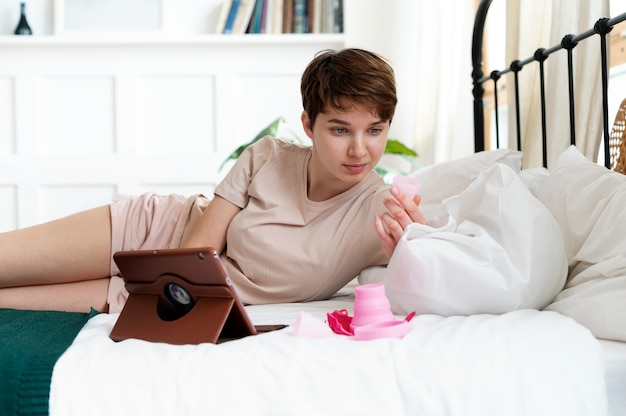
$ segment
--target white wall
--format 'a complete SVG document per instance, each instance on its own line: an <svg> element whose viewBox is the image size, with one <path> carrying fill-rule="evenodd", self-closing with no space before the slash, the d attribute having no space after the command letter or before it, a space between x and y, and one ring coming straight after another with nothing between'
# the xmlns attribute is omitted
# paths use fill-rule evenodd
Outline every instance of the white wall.
<svg viewBox="0 0 626 416"><path fill-rule="evenodd" d="M251 137L280 114L302 135L300 124L299 77L306 64L319 49L358 46L376 51L390 60L396 71L399 103L390 134L411 146L415 143L416 68L429 62L418 57L416 14L427 15L428 0L345 0L345 36L318 39L300 38L284 41L209 39L205 34L213 32L221 6L221 0L163 0L163 31L150 37L139 34L74 32L55 26L54 12L64 1L44 0L27 0L27 18L36 36L30 39L19 39L11 35L19 16L19 1L0 0L0 141L0 230L26 226L107 202L112 193L135 193L151 190L162 192L210 192L219 177L216 166L232 150ZM467 71L467 92L471 90L471 76ZM471 145L472 137L460 137ZM444 153L439 158L452 157Z"/></svg>
<svg viewBox="0 0 626 416"><path fill-rule="evenodd" d="M276 117L283 115L299 134L304 137L300 124L301 105L299 83L302 70L319 49L345 47L343 36L283 36L271 39L262 35L242 38L206 34L200 24L185 27L189 33L175 32L174 18L162 33L147 35L127 32L89 33L65 30L59 35L12 36L13 24L3 26L0 41L0 198L0 231L28 226L109 202L113 193L138 194L144 192L211 193L220 176L219 165L238 146L248 141ZM51 12L51 1L28 2L27 9L35 35L49 18L38 18L36 4ZM221 1L215 0L200 11L208 31L215 26ZM0 0L0 17L7 13L6 0Z"/></svg>

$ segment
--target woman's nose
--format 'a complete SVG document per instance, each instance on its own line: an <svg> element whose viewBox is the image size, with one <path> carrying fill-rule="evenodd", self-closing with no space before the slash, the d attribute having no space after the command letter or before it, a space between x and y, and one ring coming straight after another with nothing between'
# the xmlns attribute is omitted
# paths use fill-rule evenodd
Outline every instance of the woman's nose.
<svg viewBox="0 0 626 416"><path fill-rule="evenodd" d="M366 154L366 149L364 140L361 135L357 135L351 140L348 154L352 157L361 157Z"/></svg>

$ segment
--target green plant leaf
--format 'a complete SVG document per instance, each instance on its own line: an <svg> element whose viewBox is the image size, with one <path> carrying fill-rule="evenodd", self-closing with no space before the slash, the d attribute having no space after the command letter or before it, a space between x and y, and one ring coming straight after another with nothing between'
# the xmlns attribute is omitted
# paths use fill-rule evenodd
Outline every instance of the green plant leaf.
<svg viewBox="0 0 626 416"><path fill-rule="evenodd" d="M398 140L394 139L388 139L386 144L385 153L390 154L394 154L410 156L417 157L418 153L404 145L403 143Z"/></svg>
<svg viewBox="0 0 626 416"><path fill-rule="evenodd" d="M240 146L225 159L219 167L218 171L221 171L225 165L229 160L234 160L238 159L245 149L257 141L266 136L271 136L276 137L279 130L282 124L286 123L286 122L283 116L280 116L272 122L266 127L262 130L249 142Z"/></svg>
<svg viewBox="0 0 626 416"><path fill-rule="evenodd" d="M394 177L400 175L406 175L409 173L400 170L388 168L383 166L376 166L374 169L387 185L391 185Z"/></svg>

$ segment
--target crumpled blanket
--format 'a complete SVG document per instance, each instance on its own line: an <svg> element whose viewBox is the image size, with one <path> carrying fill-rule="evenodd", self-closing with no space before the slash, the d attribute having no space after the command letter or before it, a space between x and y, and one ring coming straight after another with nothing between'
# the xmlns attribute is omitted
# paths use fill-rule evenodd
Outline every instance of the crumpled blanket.
<svg viewBox="0 0 626 416"><path fill-rule="evenodd" d="M432 211L426 225L412 224L408 228L390 260L383 282L394 312L398 314L406 314L412 311L448 316L487 313L499 314L517 309L545 307L563 288L567 275L567 257L561 232L557 222L545 206L533 195L515 172L507 165L495 163L482 172L463 192L444 200L439 208Z"/></svg>

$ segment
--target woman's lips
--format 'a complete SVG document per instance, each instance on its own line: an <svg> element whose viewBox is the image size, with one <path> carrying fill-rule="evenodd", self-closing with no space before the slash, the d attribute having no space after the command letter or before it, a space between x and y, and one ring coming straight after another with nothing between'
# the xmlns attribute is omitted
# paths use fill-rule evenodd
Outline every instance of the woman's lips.
<svg viewBox="0 0 626 416"><path fill-rule="evenodd" d="M360 164L344 164L345 168L351 173L355 174L363 172L366 169L368 165L367 163L362 163Z"/></svg>

